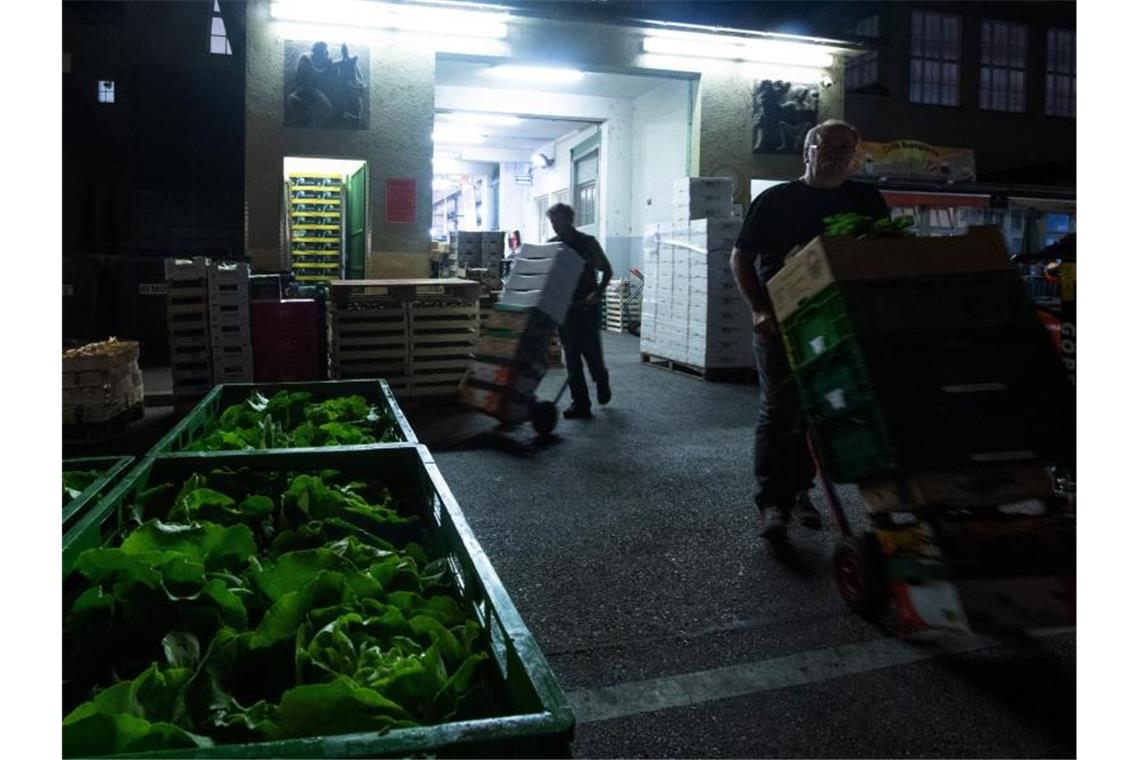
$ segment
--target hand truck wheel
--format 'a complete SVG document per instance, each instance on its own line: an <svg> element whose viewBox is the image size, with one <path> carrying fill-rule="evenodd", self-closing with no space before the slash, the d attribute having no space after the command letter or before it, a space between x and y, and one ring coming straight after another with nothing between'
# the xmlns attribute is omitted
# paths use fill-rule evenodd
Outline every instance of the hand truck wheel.
<svg viewBox="0 0 1140 760"><path fill-rule="evenodd" d="M874 533L866 532L861 537L845 536L833 552L833 569L840 594L851 609L865 618L876 619L887 609L887 588L881 553Z"/></svg>
<svg viewBox="0 0 1140 760"><path fill-rule="evenodd" d="M536 432L540 435L544 436L550 434L556 426L558 418L557 412L557 408L554 402L549 401L533 402L532 409L531 422Z"/></svg>

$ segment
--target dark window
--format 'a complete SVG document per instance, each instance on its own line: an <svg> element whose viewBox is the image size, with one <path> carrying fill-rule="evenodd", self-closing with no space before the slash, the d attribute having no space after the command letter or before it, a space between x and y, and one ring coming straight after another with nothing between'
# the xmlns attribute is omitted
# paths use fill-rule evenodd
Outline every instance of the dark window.
<svg viewBox="0 0 1140 760"><path fill-rule="evenodd" d="M846 66L845 73L845 86L847 90L856 90L877 83L879 79L878 60L878 50L871 50L850 59ZM851 34L862 37L879 37L879 17L875 15L862 20L851 29Z"/></svg>
<svg viewBox="0 0 1140 760"><path fill-rule="evenodd" d="M588 155L576 160L574 170L575 177L574 198L573 206L575 210L577 223L580 227L595 224L597 219L598 152L594 151Z"/></svg>
<svg viewBox="0 0 1140 760"><path fill-rule="evenodd" d="M959 91L961 48L961 17L938 13L913 11L911 15L911 57L910 102L950 106L959 105Z"/></svg>
<svg viewBox="0 0 1140 760"><path fill-rule="evenodd" d="M1075 31L1050 28L1047 32L1047 46L1045 96L1045 114L1053 116L1076 117Z"/></svg>
<svg viewBox="0 0 1140 760"><path fill-rule="evenodd" d="M1015 112L1024 112L1026 108L1027 27L1023 25L984 20L981 29L981 55L979 104L982 109Z"/></svg>

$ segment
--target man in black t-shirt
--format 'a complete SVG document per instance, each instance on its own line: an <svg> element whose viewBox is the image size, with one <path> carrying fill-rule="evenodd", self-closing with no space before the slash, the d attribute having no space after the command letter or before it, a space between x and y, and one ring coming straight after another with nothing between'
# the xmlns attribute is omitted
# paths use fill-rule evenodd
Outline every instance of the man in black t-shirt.
<svg viewBox="0 0 1140 760"><path fill-rule="evenodd" d="M612 268L596 238L574 228L574 209L566 204L558 203L548 209L547 215L557 236L549 242L562 242L583 258L585 265L572 297L572 302L565 320L559 329L559 336L564 350L572 404L562 415L569 419L588 419L592 417L590 397L583 370L582 361L584 357L596 386L598 402L603 406L611 400L609 378L602 352L600 331L601 323L601 299L612 277ZM603 279L598 283L597 274L600 270Z"/></svg>
<svg viewBox="0 0 1140 760"><path fill-rule="evenodd" d="M789 252L824 232L823 219L832 215L852 212L878 219L889 216L887 205L877 188L846 179L860 134L851 124L831 119L813 128L804 138L805 173L800 179L771 187L752 201L730 260L737 285L751 307L754 327L753 343L760 384L760 408L755 432L754 469L756 484L754 500L761 513L761 536L776 539L786 535L788 515L795 508L802 525L819 529L822 519L807 497L815 474L800 410L800 401L765 285L780 268Z"/></svg>

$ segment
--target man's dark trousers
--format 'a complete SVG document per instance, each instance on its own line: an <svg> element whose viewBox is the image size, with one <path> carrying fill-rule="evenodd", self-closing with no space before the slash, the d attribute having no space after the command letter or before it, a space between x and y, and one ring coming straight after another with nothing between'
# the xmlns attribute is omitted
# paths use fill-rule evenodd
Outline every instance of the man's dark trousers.
<svg viewBox="0 0 1140 760"><path fill-rule="evenodd" d="M781 337L757 334L752 338L759 380L759 410L755 432L754 471L756 484L755 501L762 508L774 506L783 509L794 508L796 490L810 490L815 474L815 467L807 443L800 398Z"/></svg>
<svg viewBox="0 0 1140 760"><path fill-rule="evenodd" d="M591 403L582 363L584 358L594 382L600 387L606 387L609 380L603 357L600 333L601 305L596 303L591 305L571 306L564 322L558 329L564 352L573 406L579 409L590 409Z"/></svg>

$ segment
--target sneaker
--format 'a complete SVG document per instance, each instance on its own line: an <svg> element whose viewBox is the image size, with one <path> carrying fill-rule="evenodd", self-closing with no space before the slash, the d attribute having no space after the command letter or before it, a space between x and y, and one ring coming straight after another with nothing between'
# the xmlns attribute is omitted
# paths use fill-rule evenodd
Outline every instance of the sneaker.
<svg viewBox="0 0 1140 760"><path fill-rule="evenodd" d="M820 530L822 526L822 520L819 511L815 508L810 499L807 492L801 491L797 493L795 514L802 526L815 530Z"/></svg>
<svg viewBox="0 0 1140 760"><path fill-rule="evenodd" d="M581 408L572 406L563 411L564 418L569 419L588 419L592 418L592 414L589 408Z"/></svg>
<svg viewBox="0 0 1140 760"><path fill-rule="evenodd" d="M612 397L611 389L608 382L597 386L597 395L598 403L603 406L609 403Z"/></svg>
<svg viewBox="0 0 1140 760"><path fill-rule="evenodd" d="M787 514L785 510L775 507L761 508L761 524L760 533L761 537L771 540L779 540L785 538L787 533Z"/></svg>

